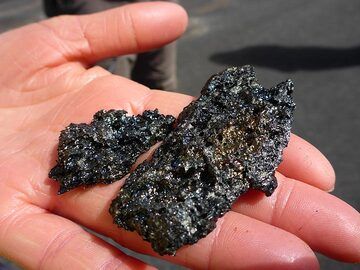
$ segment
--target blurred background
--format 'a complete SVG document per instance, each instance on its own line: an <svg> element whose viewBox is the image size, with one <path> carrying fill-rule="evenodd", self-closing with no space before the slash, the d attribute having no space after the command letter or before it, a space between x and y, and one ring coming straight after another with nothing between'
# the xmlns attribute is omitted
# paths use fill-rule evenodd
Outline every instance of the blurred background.
<svg viewBox="0 0 360 270"><path fill-rule="evenodd" d="M325 154L334 166L337 176L336 188L332 193L359 210L360 206L360 32L360 0L299 0L295 1L275 0L181 0L181 4L186 8L190 16L190 22L187 32L178 42L178 68L179 92L197 96L209 76L229 66L248 64L254 65L261 83L268 88L290 77L295 83L295 99L297 106L293 131L313 144ZM40 0L0 0L0 32L45 18ZM322 269L360 269L356 266L334 261L318 254ZM141 259L145 260L161 269L184 269L141 255ZM17 268L0 257L0 270Z"/></svg>

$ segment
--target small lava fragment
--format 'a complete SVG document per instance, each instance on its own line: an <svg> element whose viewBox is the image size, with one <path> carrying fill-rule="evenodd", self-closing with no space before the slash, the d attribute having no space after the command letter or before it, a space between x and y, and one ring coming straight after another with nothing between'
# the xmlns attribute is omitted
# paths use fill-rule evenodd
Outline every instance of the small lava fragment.
<svg viewBox="0 0 360 270"><path fill-rule="evenodd" d="M101 110L94 115L93 121L89 124L71 124L61 132L59 140L57 165L49 172L49 177L54 179L60 183L60 189L58 193L61 194L82 185L92 185L98 183L104 183L108 184L120 179L127 174L139 155L145 152L157 142L163 140L172 128L175 118L171 116L166 116L159 114L157 110L151 111L145 111L142 115L134 116L128 116L126 111L122 110Z"/></svg>
<svg viewBox="0 0 360 270"><path fill-rule="evenodd" d="M270 89L266 89L259 84L251 65L239 68L233 67L211 77L203 89L199 98L186 107L179 116L176 126L155 152L151 160L143 162L129 177L110 207L110 211L117 225L131 231L137 231L143 239L150 242L154 250L161 255L174 255L179 248L187 244L193 244L208 234L215 228L217 219L224 215L239 196L251 188L263 191L269 197L277 186L274 171L282 160L282 151L288 144L295 105L291 96L294 87L290 79Z"/></svg>

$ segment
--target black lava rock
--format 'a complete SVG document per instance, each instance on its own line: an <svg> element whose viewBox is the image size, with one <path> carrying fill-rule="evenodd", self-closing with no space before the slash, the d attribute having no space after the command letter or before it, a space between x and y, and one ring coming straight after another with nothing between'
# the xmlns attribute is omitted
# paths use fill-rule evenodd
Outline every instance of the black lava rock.
<svg viewBox="0 0 360 270"><path fill-rule="evenodd" d="M282 152L288 143L295 104L292 99L293 83L289 80L267 90L259 84L252 67L245 66L241 68L230 68L211 77L203 89L199 98L184 109L178 119L177 126L164 140L162 144L155 152L151 160L143 162L129 177L110 207L110 211L117 225L131 231L137 231L143 238L151 243L154 250L160 254L175 254L176 250L187 244L192 244L208 234L215 228L217 219L226 213L236 199L250 188L261 190L268 196L272 194L277 185L274 173L282 158Z"/></svg>
<svg viewBox="0 0 360 270"><path fill-rule="evenodd" d="M120 179L128 173L140 154L146 151L157 142L163 140L172 128L175 118L171 116L166 116L159 114L157 110L153 111L145 111L142 115L134 116L126 116L127 112L122 110L115 110L105 111L103 110L96 113L91 124L70 124L66 129L61 132L59 140L57 165L49 172L49 177L54 179L60 183L59 195L72 189L82 185L92 185L98 183L110 183Z"/></svg>

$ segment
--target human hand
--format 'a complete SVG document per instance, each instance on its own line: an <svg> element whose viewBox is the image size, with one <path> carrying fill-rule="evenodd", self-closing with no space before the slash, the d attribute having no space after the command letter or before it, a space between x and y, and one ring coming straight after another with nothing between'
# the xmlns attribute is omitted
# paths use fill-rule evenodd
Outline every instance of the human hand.
<svg viewBox="0 0 360 270"><path fill-rule="evenodd" d="M175 39L183 33L187 20L185 12L176 5L165 3L131 5L93 15L79 16L63 16L24 27L4 34L0 36L0 224L0 254L28 269L149 269L152 268L122 253L99 238L84 230L81 225L112 238L121 244L136 251L156 256L148 243L143 241L137 234L117 228L108 212L109 205L123 183L123 180L107 186L96 186L84 190L78 189L61 196L57 195L58 184L48 178L48 172L55 163L59 132L70 123L89 122L95 112L101 109L124 109L135 115L145 110L158 108L162 113L177 115L193 98L188 96L152 90L126 79L113 75L99 67L91 67L92 63L110 56L133 53L161 46ZM279 187L271 197L265 197L257 191L251 191L235 203L232 210L219 220L214 231L194 245L181 248L175 257L165 256L161 258L192 268L208 269L318 269L318 263L312 249L336 259L351 262L360 261L360 214L344 202L326 192L334 187L335 177L332 167L321 153L299 137L292 135L290 143L284 154L284 160L277 173Z"/></svg>

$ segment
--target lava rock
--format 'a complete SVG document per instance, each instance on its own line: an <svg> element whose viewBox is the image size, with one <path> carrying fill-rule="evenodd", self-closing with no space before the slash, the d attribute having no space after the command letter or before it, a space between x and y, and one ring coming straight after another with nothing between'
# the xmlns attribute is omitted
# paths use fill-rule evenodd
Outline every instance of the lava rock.
<svg viewBox="0 0 360 270"><path fill-rule="evenodd" d="M117 225L131 231L137 231L143 239L150 242L154 250L161 255L169 254L174 255L179 248L187 244L193 244L211 232L216 227L216 221L228 211L235 200L242 194L251 189L261 190L269 197L278 185L274 173L282 158L282 151L288 144L295 105L291 96L294 87L290 79L270 89L266 89L259 84L252 67L245 66L241 68L233 67L211 77L204 87L199 98L186 107L179 116L176 127L164 140L151 159L142 163L129 177L110 207L110 211Z"/></svg>
<svg viewBox="0 0 360 270"><path fill-rule="evenodd" d="M134 116L128 116L126 111L122 110L101 110L94 115L93 121L89 124L71 124L61 132L59 140L57 165L49 172L49 177L54 179L60 183L60 189L58 193L61 194L82 185L92 185L98 183L103 183L108 184L120 179L128 173L140 154L146 151L157 142L163 140L172 128L175 118L171 116L166 116L159 114L157 110L151 111L145 111L142 115Z"/></svg>

